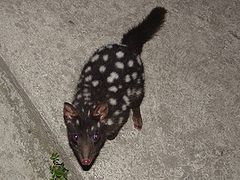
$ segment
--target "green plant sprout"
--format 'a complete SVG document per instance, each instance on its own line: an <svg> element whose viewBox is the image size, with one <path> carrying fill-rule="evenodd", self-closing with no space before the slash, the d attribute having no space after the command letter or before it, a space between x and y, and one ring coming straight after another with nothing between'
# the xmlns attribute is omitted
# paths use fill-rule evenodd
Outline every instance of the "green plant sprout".
<svg viewBox="0 0 240 180"><path fill-rule="evenodd" d="M49 167L51 173L51 177L50 180L67 180L67 177L69 170L64 167L64 163L62 162L61 164L59 158L59 154L57 153L53 153L50 158L52 160L52 164Z"/></svg>

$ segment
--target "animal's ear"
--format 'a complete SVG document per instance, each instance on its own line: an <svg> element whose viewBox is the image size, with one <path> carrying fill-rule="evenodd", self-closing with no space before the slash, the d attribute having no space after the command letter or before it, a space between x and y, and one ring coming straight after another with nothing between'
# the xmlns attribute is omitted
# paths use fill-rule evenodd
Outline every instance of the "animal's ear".
<svg viewBox="0 0 240 180"><path fill-rule="evenodd" d="M65 102L64 105L63 111L65 122L70 121L77 117L79 114L77 110L72 104Z"/></svg>
<svg viewBox="0 0 240 180"><path fill-rule="evenodd" d="M106 103L99 103L93 111L93 116L95 117L99 117L100 122L105 123L106 123L108 114L108 104Z"/></svg>

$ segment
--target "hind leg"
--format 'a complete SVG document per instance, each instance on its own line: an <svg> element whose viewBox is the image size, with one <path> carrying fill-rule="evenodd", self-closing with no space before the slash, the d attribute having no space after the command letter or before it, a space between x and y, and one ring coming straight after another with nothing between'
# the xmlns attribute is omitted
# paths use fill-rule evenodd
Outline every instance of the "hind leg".
<svg viewBox="0 0 240 180"><path fill-rule="evenodd" d="M143 123L141 113L140 106L143 100L144 96L144 82L143 79L141 84L134 85L136 86L132 88L131 105L132 113L133 111L132 120L133 120L134 126L137 130L141 130L142 128Z"/></svg>
<svg viewBox="0 0 240 180"><path fill-rule="evenodd" d="M142 128L142 124L143 125L141 113L140 106L144 97L144 94L143 87L139 88L138 89L142 90L138 92L142 92L137 96L135 96L135 99L132 104L132 108L131 108L133 113L132 120L133 118L134 127L139 130L143 129Z"/></svg>
<svg viewBox="0 0 240 180"><path fill-rule="evenodd" d="M133 114L132 118L134 123L134 127L139 130L143 129L142 128L143 123L142 120L140 106L133 108L132 109Z"/></svg>

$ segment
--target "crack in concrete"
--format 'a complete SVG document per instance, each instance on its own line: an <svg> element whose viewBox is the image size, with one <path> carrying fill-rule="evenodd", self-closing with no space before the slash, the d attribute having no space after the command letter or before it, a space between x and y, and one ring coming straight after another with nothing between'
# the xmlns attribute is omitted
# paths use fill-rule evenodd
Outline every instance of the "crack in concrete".
<svg viewBox="0 0 240 180"><path fill-rule="evenodd" d="M27 143L29 149L26 149L28 152L30 159L35 159L34 155L30 152L35 150L30 146L34 144L33 140L37 138L39 141L40 147L41 147L49 154L50 154L55 151L57 151L60 155L60 156L63 160L67 168L70 169L70 175L71 179L82 179L82 177L79 177L79 174L75 168L67 157L67 155L63 148L59 145L57 138L52 132L50 128L47 125L45 121L24 90L20 85L11 71L1 56L0 57L0 71L3 72L6 77L10 83L17 92L22 99L24 106L27 110L27 115L31 121L32 122L26 122L24 118L19 118L23 121L21 122L14 122L18 128L20 134L25 133L30 134L35 138L29 139L30 143ZM44 169L41 169L41 167L36 167L37 163L35 165L33 161L29 162L37 169L40 169L38 173L40 177ZM17 106L15 102L12 107ZM27 130L24 133L23 130ZM23 126L26 128L21 128ZM32 127L37 127L35 128Z"/></svg>

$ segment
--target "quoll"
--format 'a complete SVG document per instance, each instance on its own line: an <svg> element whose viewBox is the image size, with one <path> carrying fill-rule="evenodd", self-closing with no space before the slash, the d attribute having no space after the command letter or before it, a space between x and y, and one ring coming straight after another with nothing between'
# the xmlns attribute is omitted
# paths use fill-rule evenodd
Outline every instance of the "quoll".
<svg viewBox="0 0 240 180"><path fill-rule="evenodd" d="M109 44L98 49L91 57L82 70L74 99L72 104L65 102L63 112L70 146L82 167L86 167L90 168L100 151L106 140L111 140L115 138L122 127L127 121L131 110L133 114L134 127L140 130L143 124L140 110L140 106L144 96L144 68L140 56L144 44L153 37L163 24L165 20L166 9L162 7L155 7L150 13L141 23L124 34L122 39L121 44Z"/></svg>

